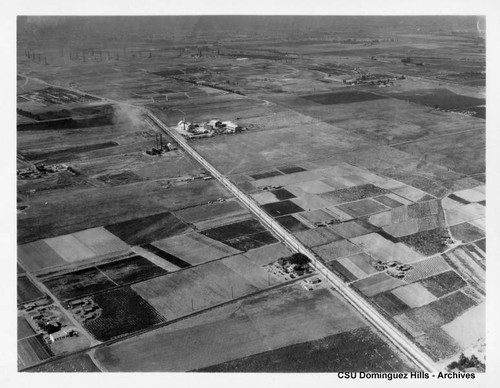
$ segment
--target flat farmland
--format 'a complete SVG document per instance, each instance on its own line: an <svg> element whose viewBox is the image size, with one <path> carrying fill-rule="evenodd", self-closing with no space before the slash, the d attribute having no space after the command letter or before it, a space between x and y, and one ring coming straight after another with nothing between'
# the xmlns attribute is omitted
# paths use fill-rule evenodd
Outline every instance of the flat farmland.
<svg viewBox="0 0 500 388"><path fill-rule="evenodd" d="M464 349L465 349L473 345L481 338L485 338L486 330L486 319L485 302L471 308L454 320L442 326L442 329L449 335Z"/></svg>
<svg viewBox="0 0 500 388"><path fill-rule="evenodd" d="M406 286L399 287L391 291L398 299L402 301L411 308L419 307L427 304L436 300L437 298L424 287L418 283L414 283Z"/></svg>
<svg viewBox="0 0 500 388"><path fill-rule="evenodd" d="M47 239L44 241L66 261L66 262L71 263L88 259L95 256L94 250L93 251L78 240L74 236L70 235L61 236Z"/></svg>
<svg viewBox="0 0 500 388"><path fill-rule="evenodd" d="M125 259L97 266L96 268L103 273L114 282L120 285L123 285L135 282L149 278L163 275L167 273L165 270L155 265L146 259L140 256L134 256Z"/></svg>
<svg viewBox="0 0 500 388"><path fill-rule="evenodd" d="M18 243L22 244L43 238L57 236L81 230L107 225L111 225L160 213L196 205L221 198L227 198L231 195L215 180L197 180L188 184L165 189L157 181L147 181L133 184L102 188L92 188L61 193L54 191L45 193L41 196L31 198L29 212L18 215Z"/></svg>
<svg viewBox="0 0 500 388"><path fill-rule="evenodd" d="M430 277L424 279L419 282L422 286L436 297L440 297L450 293L458 290L468 285L463 278L458 275L455 271L446 271Z"/></svg>
<svg viewBox="0 0 500 388"><path fill-rule="evenodd" d="M118 337L122 335L136 332L164 321L163 317L145 300L128 287L124 287L92 296L94 302L103 310L97 318L84 322L83 325L98 341L106 341Z"/></svg>
<svg viewBox="0 0 500 388"><path fill-rule="evenodd" d="M95 365L91 358L86 354L77 354L79 355L70 356L57 360L35 367L30 371L34 372L65 373L69 372L73 373L90 372L101 372L99 368Z"/></svg>
<svg viewBox="0 0 500 388"><path fill-rule="evenodd" d="M42 240L22 245L18 245L18 260L30 271L35 272L42 269L63 264L67 262L60 256L48 245Z"/></svg>
<svg viewBox="0 0 500 388"><path fill-rule="evenodd" d="M99 227L101 228L94 228L72 234L77 239L94 251L97 256L109 254L128 250L129 248L127 244L109 232L105 228Z"/></svg>
<svg viewBox="0 0 500 388"><path fill-rule="evenodd" d="M380 99L385 99L386 97L372 93L361 91L339 91L341 92L325 93L312 95L302 96L301 98L323 105L328 105L347 104L353 102L360 102L373 100Z"/></svg>
<svg viewBox="0 0 500 388"><path fill-rule="evenodd" d="M176 236L154 242L153 245L164 251L169 253L192 265L197 265L205 262L240 253L240 251L218 241L199 233L190 233Z"/></svg>
<svg viewBox="0 0 500 388"><path fill-rule="evenodd" d="M263 266L270 264L276 261L281 258L288 257L293 253L284 244L280 243L276 243L247 251L243 255L255 264Z"/></svg>
<svg viewBox="0 0 500 388"><path fill-rule="evenodd" d="M221 218L225 216L247 214L248 212L239 202L235 200L219 202L210 204L206 204L177 211L173 213L186 222L195 223L211 219L215 217L219 217Z"/></svg>
<svg viewBox="0 0 500 388"><path fill-rule="evenodd" d="M20 304L32 301L40 298L44 296L44 295L27 276L17 276L17 303Z"/></svg>
<svg viewBox="0 0 500 388"><path fill-rule="evenodd" d="M410 282L415 282L420 280L437 274L443 272L450 270L451 268L442 257L438 256L426 259L411 264L413 268L406 272L405 277L405 281Z"/></svg>
<svg viewBox="0 0 500 388"><path fill-rule="evenodd" d="M244 372L248 373L263 372L275 372L310 373L350 371L355 372L390 372L413 371L414 367L410 362L400 355L378 336L372 328L364 327L316 340L293 345L208 367L197 370L199 372Z"/></svg>
<svg viewBox="0 0 500 388"><path fill-rule="evenodd" d="M117 236L122 240L131 245L141 245L182 233L189 227L170 212L165 212L141 218L106 226L107 230Z"/></svg>
<svg viewBox="0 0 500 388"><path fill-rule="evenodd" d="M369 145L370 143L337 127L322 123L303 126L255 132L248 132L241 136L216 137L205 141L192 143L193 147L222 173L232 174L262 169L309 159L313 154L315 158L324 157L344 151L353 151L360 147ZM296 144L301 144L301 147L296 147Z"/></svg>
<svg viewBox="0 0 500 388"><path fill-rule="evenodd" d="M320 246L337 241L342 239L342 237L334 232L330 229L325 227L319 227L317 228L298 232L294 234L297 239L302 243L308 247L313 247Z"/></svg>
<svg viewBox="0 0 500 388"><path fill-rule="evenodd" d="M402 281L394 278L382 272L363 279L357 281L352 284L352 286L368 297L372 297L377 294L385 292L406 284Z"/></svg>
<svg viewBox="0 0 500 388"><path fill-rule="evenodd" d="M36 335L38 336L33 336L17 341L18 351L18 367L19 369L31 366L49 358L53 356L50 350L44 342L40 335Z"/></svg>
<svg viewBox="0 0 500 388"><path fill-rule="evenodd" d="M387 210L387 207L377 202L370 199L363 199L358 201L344 204L336 206L342 211L345 212L353 217L357 218L363 216Z"/></svg>
<svg viewBox="0 0 500 388"><path fill-rule="evenodd" d="M317 247L312 250L319 255L323 259L327 262L344 257L350 256L356 254L361 253L362 249L351 242L347 240L343 239L339 239L339 240L323 245Z"/></svg>
<svg viewBox="0 0 500 388"><path fill-rule="evenodd" d="M367 326L360 316L345 302L325 289L306 291L298 285L291 285L236 303L230 310L227 306L218 314L210 314L205 320L203 315L190 318L161 329L98 350L96 354L98 361L111 371L184 371L202 368L241 358L290 345L313 340Z"/></svg>
<svg viewBox="0 0 500 388"><path fill-rule="evenodd" d="M388 240L376 233L371 233L366 235L350 238L349 240L358 246L364 251L376 259L384 262L389 261L397 261L407 263L417 260L421 257L418 253L401 243L393 243L392 241Z"/></svg>
<svg viewBox="0 0 500 388"><path fill-rule="evenodd" d="M44 278L41 279L42 283L58 298L64 301L75 298L77 298L110 288L116 285L109 278L96 268L92 267L59 276Z"/></svg>
<svg viewBox="0 0 500 388"><path fill-rule="evenodd" d="M32 335L36 334L32 327L31 326L25 318L18 316L17 319L17 340L32 336Z"/></svg>

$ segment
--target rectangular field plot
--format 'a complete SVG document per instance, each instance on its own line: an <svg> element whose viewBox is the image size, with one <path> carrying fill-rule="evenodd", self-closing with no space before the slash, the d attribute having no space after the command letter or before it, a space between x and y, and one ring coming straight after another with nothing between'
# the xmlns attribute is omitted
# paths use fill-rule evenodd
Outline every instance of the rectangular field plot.
<svg viewBox="0 0 500 388"><path fill-rule="evenodd" d="M268 231L261 232L244 236L229 240L225 240L224 243L231 247L241 251L246 251L260 247L278 242L278 240Z"/></svg>
<svg viewBox="0 0 500 388"><path fill-rule="evenodd" d="M80 241L72 235L65 235L62 236L46 239L45 240L46 243L67 262L71 263L91 258L96 256L95 252Z"/></svg>
<svg viewBox="0 0 500 388"><path fill-rule="evenodd" d="M44 293L38 289L27 276L18 276L17 281L17 303L20 304L35 300L44 296Z"/></svg>
<svg viewBox="0 0 500 388"><path fill-rule="evenodd" d="M368 234L373 232L375 228L359 220L352 221L346 222L340 224L330 225L327 227L332 230L337 234L345 238L351 238L360 236Z"/></svg>
<svg viewBox="0 0 500 388"><path fill-rule="evenodd" d="M73 233L73 236L95 252L96 255L99 256L117 252L125 251L129 249L128 245L102 227L89 229L77 233Z"/></svg>
<svg viewBox="0 0 500 388"><path fill-rule="evenodd" d="M405 281L410 282L414 282L439 273L450 270L451 268L441 256L425 259L411 264L413 268L406 272L405 277Z"/></svg>
<svg viewBox="0 0 500 388"><path fill-rule="evenodd" d="M435 228L436 229L427 230L400 237L399 240L412 248L423 255L428 256L443 252L447 249L447 245L442 241L449 237L448 231L445 227Z"/></svg>
<svg viewBox="0 0 500 388"><path fill-rule="evenodd" d="M86 321L83 325L95 338L101 341L106 341L120 336L138 331L159 323L163 321L161 315L157 313L153 307L128 287L124 287L92 296L93 301L102 309L101 315L95 319L90 321Z"/></svg>
<svg viewBox="0 0 500 388"><path fill-rule="evenodd" d="M365 295L369 297L373 297L377 294L388 291L400 286L404 285L405 283L398 279L392 277L383 272L355 282L351 284Z"/></svg>
<svg viewBox="0 0 500 388"><path fill-rule="evenodd" d="M454 271L446 271L430 277L424 279L419 282L423 287L436 297L440 297L450 293L458 290L467 285L467 283Z"/></svg>
<svg viewBox="0 0 500 388"><path fill-rule="evenodd" d="M251 293L268 286L268 274L266 270L254 264L242 255L238 255L196 267L177 272L133 285L132 288L150 303L169 320L188 314L196 310L207 307L238 297Z"/></svg>
<svg viewBox="0 0 500 388"><path fill-rule="evenodd" d="M406 304L411 308L419 307L427 304L435 300L437 298L419 283L414 283L408 285L397 288L391 291L395 296Z"/></svg>
<svg viewBox="0 0 500 388"><path fill-rule="evenodd" d="M416 338L416 342L420 345L427 354L429 354L434 361L444 360L454 356L458 356L461 350L462 350L457 342L448 334L440 328L434 328L423 335Z"/></svg>
<svg viewBox="0 0 500 388"><path fill-rule="evenodd" d="M116 286L109 278L96 268L92 266L92 268L85 269L50 278L43 278L41 279L45 286L58 298L63 301L84 296Z"/></svg>
<svg viewBox="0 0 500 388"><path fill-rule="evenodd" d="M364 253L360 253L351 256L345 257L338 259L338 262L355 275L358 280L372 274L379 272L369 263L374 260L368 255Z"/></svg>
<svg viewBox="0 0 500 388"><path fill-rule="evenodd" d="M288 200L283 201L270 203L263 205L262 204L262 208L269 214L274 217L279 217L279 216L291 214L303 211L303 209L294 203Z"/></svg>
<svg viewBox="0 0 500 388"><path fill-rule="evenodd" d="M403 315L405 316L424 332L443 325L452 321L468 309L476 305L476 303L470 298L460 291L454 293L439 299L424 306L413 309Z"/></svg>
<svg viewBox="0 0 500 388"><path fill-rule="evenodd" d="M410 309L410 306L409 306L393 294L393 293L389 291L387 292L379 293L372 298L373 302L386 313L391 316L401 314Z"/></svg>
<svg viewBox="0 0 500 388"><path fill-rule="evenodd" d="M290 201L297 205L301 208L307 211L315 210L319 209L323 209L331 205L329 202L323 199L319 195L313 194L305 193L299 197L293 199Z"/></svg>
<svg viewBox="0 0 500 388"><path fill-rule="evenodd" d="M293 173L306 171L307 170L303 168L298 166L287 166L289 167L284 167L278 168L278 170L285 174L291 174Z"/></svg>
<svg viewBox="0 0 500 388"><path fill-rule="evenodd" d="M336 207L345 212L353 217L358 218L367 215L380 212L388 209L387 207L377 202L370 199L365 199L357 201L336 206Z"/></svg>
<svg viewBox="0 0 500 388"><path fill-rule="evenodd" d="M195 265L232 255L239 253L240 251L218 241L212 239L202 234L196 233L191 233L189 234L179 235L158 241L153 243L153 245L187 262L192 265Z"/></svg>
<svg viewBox="0 0 500 388"><path fill-rule="evenodd" d="M349 241L344 239L340 239L325 245L319 246L313 249L314 252L321 256L321 258L327 262L344 257L354 255L362 252L362 249L357 246Z"/></svg>
<svg viewBox="0 0 500 388"><path fill-rule="evenodd" d="M422 257L416 252L401 243L395 243L383 237L377 233L373 233L348 239L358 246L364 251L376 259L384 262L389 261L398 261L404 263L410 263Z"/></svg>
<svg viewBox="0 0 500 388"><path fill-rule="evenodd" d="M189 227L176 217L170 212L163 213L106 226L106 229L130 245L140 245L149 243L156 240L160 240L184 232Z"/></svg>
<svg viewBox="0 0 500 388"><path fill-rule="evenodd" d="M114 282L120 285L128 284L149 278L166 274L168 272L155 265L146 259L140 256L135 256L98 266L96 267Z"/></svg>
<svg viewBox="0 0 500 388"><path fill-rule="evenodd" d="M301 197L304 193L315 194L319 194L333 191L335 189L322 181L309 181L305 182L302 182L286 186L286 188L294 194Z"/></svg>
<svg viewBox="0 0 500 388"><path fill-rule="evenodd" d="M318 228L312 229L295 233L295 237L302 243L308 247L313 247L327 244L332 242L337 241L343 238L328 228L324 227L320 227Z"/></svg>
<svg viewBox="0 0 500 388"><path fill-rule="evenodd" d="M276 289L212 311L186 319L135 338L131 338L98 350L96 356L100 363L110 371L187 371L206 367L291 345L298 344L349 331L366 326L366 324L356 312L334 292L333 296L326 288L307 292L297 284Z"/></svg>
<svg viewBox="0 0 500 388"><path fill-rule="evenodd" d="M201 233L206 236L210 238L218 241L222 241L236 238L265 231L264 225L263 227L258 220L254 219L250 219L242 221L202 231Z"/></svg>
<svg viewBox="0 0 500 388"><path fill-rule="evenodd" d="M25 368L38 363L49 358L53 356L52 352L50 350L41 337L41 335L39 335L26 338L18 341L18 368Z"/></svg>
<svg viewBox="0 0 500 388"><path fill-rule="evenodd" d="M339 92L334 92L318 94L303 96L301 98L323 105L329 105L344 104L367 101L381 99L385 99L386 97L368 92L360 91L343 91Z"/></svg>
<svg viewBox="0 0 500 388"><path fill-rule="evenodd" d="M283 216L275 218L277 222L291 233L294 233L306 230L309 230L309 228L298 220L298 219L291 215L285 215L287 216Z"/></svg>
<svg viewBox="0 0 500 388"><path fill-rule="evenodd" d="M218 202L192 207L175 212L175 215L187 222L195 223L217 217L227 216L248 213L248 211L241 206L237 201L225 201L223 202Z"/></svg>
<svg viewBox="0 0 500 388"><path fill-rule="evenodd" d="M485 302L471 308L454 320L442 326L443 330L465 349L477 343L478 339L485 338L486 322Z"/></svg>
<svg viewBox="0 0 500 388"><path fill-rule="evenodd" d="M317 210L307 211L294 215L300 219L303 219L314 225L318 223L326 222L330 222L330 221L335 223L340 222L338 218L324 210L318 209Z"/></svg>
<svg viewBox="0 0 500 388"><path fill-rule="evenodd" d="M322 193L320 196L333 204L338 204L347 202L351 202L372 197L380 195L389 193L389 191L376 186L372 184L366 184L362 185L346 188Z"/></svg>
<svg viewBox="0 0 500 388"><path fill-rule="evenodd" d="M29 271L33 272L50 267L65 264L67 263L61 256L42 240L18 246L18 259Z"/></svg>
<svg viewBox="0 0 500 388"><path fill-rule="evenodd" d="M286 246L281 243L277 243L275 244L267 245L259 248L253 249L242 254L249 259L249 260L258 265L263 266L270 264L278 260L278 259L290 256L292 253Z"/></svg>
<svg viewBox="0 0 500 388"><path fill-rule="evenodd" d="M458 224L450 227L450 232L452 237L463 242L464 243L468 243L474 241L479 240L485 237L485 235L483 231L475 226L467 222L465 223Z"/></svg>

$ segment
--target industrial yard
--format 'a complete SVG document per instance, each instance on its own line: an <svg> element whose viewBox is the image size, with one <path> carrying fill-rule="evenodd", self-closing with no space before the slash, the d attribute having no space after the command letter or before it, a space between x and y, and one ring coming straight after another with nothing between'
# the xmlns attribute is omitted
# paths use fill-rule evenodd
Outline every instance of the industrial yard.
<svg viewBox="0 0 500 388"><path fill-rule="evenodd" d="M55 25L35 23L32 17L18 17L17 90L17 239L18 370L25 372L314 372L369 371L392 372L451 370L462 353L480 360L470 371L485 372L486 235L485 88L485 37L482 17L295 17L293 35L284 16L171 17L65 17ZM181 25L197 28L201 35L189 35Z"/></svg>

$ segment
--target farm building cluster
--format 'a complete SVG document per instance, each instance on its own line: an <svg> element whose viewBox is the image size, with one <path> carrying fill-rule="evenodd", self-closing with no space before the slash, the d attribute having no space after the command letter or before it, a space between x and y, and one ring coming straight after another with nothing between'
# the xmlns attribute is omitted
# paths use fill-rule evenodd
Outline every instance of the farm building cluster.
<svg viewBox="0 0 500 388"><path fill-rule="evenodd" d="M214 119L204 123L194 123L183 120L179 121L177 125L176 129L180 134L189 139L193 139L213 136L216 134L230 134L239 133L243 131L247 130L247 128L239 125L230 121L222 121Z"/></svg>

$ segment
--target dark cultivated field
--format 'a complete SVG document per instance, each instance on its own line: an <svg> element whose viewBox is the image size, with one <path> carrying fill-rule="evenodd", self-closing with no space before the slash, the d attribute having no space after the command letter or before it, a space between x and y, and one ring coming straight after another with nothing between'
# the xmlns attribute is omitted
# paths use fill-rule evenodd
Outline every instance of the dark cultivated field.
<svg viewBox="0 0 500 388"><path fill-rule="evenodd" d="M403 204L389 197L382 195L383 196L376 197L375 200L391 208L400 207L398 206L403 206Z"/></svg>
<svg viewBox="0 0 500 388"><path fill-rule="evenodd" d="M306 171L307 170L303 168L298 166L290 166L288 167L278 168L278 170L285 174L291 174L293 173Z"/></svg>
<svg viewBox="0 0 500 388"><path fill-rule="evenodd" d="M482 239L480 240L475 242L476 245L484 252L486 252L486 239Z"/></svg>
<svg viewBox="0 0 500 388"><path fill-rule="evenodd" d="M470 298L460 291L454 293L432 302L424 306L411 310L404 314L412 321L424 331L426 331L443 325L451 321L463 313L467 309L476 305L476 303Z"/></svg>
<svg viewBox="0 0 500 388"><path fill-rule="evenodd" d="M17 341L18 347L18 365L22 367L28 367L38 363L53 356L52 352L48 346L43 340L41 335L36 335Z"/></svg>
<svg viewBox="0 0 500 388"><path fill-rule="evenodd" d="M285 189L281 188L282 189L272 190L271 189L271 193L273 193L279 201L290 199L293 198L295 198L295 195L294 195Z"/></svg>
<svg viewBox="0 0 500 388"><path fill-rule="evenodd" d="M390 292L386 292L373 296L372 301L390 316L401 314L410 309L410 307Z"/></svg>
<svg viewBox="0 0 500 388"><path fill-rule="evenodd" d="M296 213L304 211L305 210L294 203L288 200L276 202L266 204L261 206L267 213L274 217Z"/></svg>
<svg viewBox="0 0 500 388"><path fill-rule="evenodd" d="M335 92L302 96L302 98L323 105L327 105L344 104L367 101L381 99L387 98L386 97L368 92L360 91L343 91L341 92Z"/></svg>
<svg viewBox="0 0 500 388"><path fill-rule="evenodd" d="M188 263L171 254L160 249L150 244L146 244L141 246L143 248L154 254L159 257L179 267L180 268L186 268L191 266L192 265Z"/></svg>
<svg viewBox="0 0 500 388"><path fill-rule="evenodd" d="M484 238L484 232L478 228L471 224L466 222L461 224L455 225L450 227L450 232L452 236L456 239L460 240L465 243L467 243Z"/></svg>
<svg viewBox="0 0 500 388"><path fill-rule="evenodd" d="M272 177L280 175L284 175L280 172L275 170L271 171L270 171L257 174L251 175L252 178L256 180Z"/></svg>
<svg viewBox="0 0 500 388"><path fill-rule="evenodd" d="M271 233L267 231L257 233L240 237L233 239L220 241L232 247L241 251L246 251L264 246L278 242L278 241Z"/></svg>
<svg viewBox="0 0 500 388"><path fill-rule="evenodd" d="M30 369L30 372L47 372L51 373L70 372L101 372L91 359L87 354L77 354L53 361Z"/></svg>
<svg viewBox="0 0 500 388"><path fill-rule="evenodd" d="M131 245L140 245L149 243L153 241L160 240L175 235L179 234L186 230L189 227L181 221L170 212L165 212L150 216L123 222L106 226L106 229L124 241Z"/></svg>
<svg viewBox="0 0 500 388"><path fill-rule="evenodd" d="M83 323L85 327L97 340L104 341L141 330L161 322L165 319L148 303L132 290L128 287L123 287L118 289L92 296L95 303L102 309L102 313L97 319Z"/></svg>
<svg viewBox="0 0 500 388"><path fill-rule="evenodd" d="M20 304L35 300L44 296L44 295L31 281L28 277L24 276L18 276L17 283L17 303Z"/></svg>
<svg viewBox="0 0 500 388"><path fill-rule="evenodd" d="M335 372L344 371L357 372L362 371L393 372L410 371L414 370L410 365L395 355L394 351L377 335L369 327L362 328L312 341L289 346L198 370L198 372Z"/></svg>
<svg viewBox="0 0 500 388"><path fill-rule="evenodd" d="M291 215L285 215L287 216L277 217L275 220L290 232L293 233L299 232L304 230L308 230L309 228L303 224L301 222Z"/></svg>
<svg viewBox="0 0 500 388"><path fill-rule="evenodd" d="M449 198L460 203L465 205L470 203L470 202L462 198L461 198L454 194L451 194L447 197Z"/></svg>
<svg viewBox="0 0 500 388"><path fill-rule="evenodd" d="M201 233L210 238L214 239L218 241L222 241L234 239L240 237L265 231L265 228L261 225L259 221L255 219L250 219L242 221L202 231Z"/></svg>
<svg viewBox="0 0 500 388"><path fill-rule="evenodd" d="M327 264L327 266L343 279L346 282L351 282L357 280L357 277L353 274L347 269L338 262L338 261L334 260Z"/></svg>
<svg viewBox="0 0 500 388"><path fill-rule="evenodd" d="M404 93L392 94L391 97L392 97L431 107L436 107L447 110L461 109L465 109L467 108L485 104L485 99L483 99L466 96L456 94L446 89L434 89L430 90L420 90Z"/></svg>
<svg viewBox="0 0 500 388"><path fill-rule="evenodd" d="M437 297L440 297L450 293L458 290L467 285L467 284L454 270L449 271L432 276L421 281L420 282L427 290Z"/></svg>
<svg viewBox="0 0 500 388"><path fill-rule="evenodd" d="M364 184L366 185L361 185L333 191L320 194L319 196L327 200L336 202L337 203L350 202L363 199L368 198L379 195L389 193L389 191L373 185L374 184Z"/></svg>
<svg viewBox="0 0 500 388"><path fill-rule="evenodd" d="M123 285L154 277L163 275L167 273L165 270L155 265L148 260L140 256L135 256L122 260L113 262L96 267L112 280L120 285Z"/></svg>
<svg viewBox="0 0 500 388"><path fill-rule="evenodd" d="M426 353L430 355L433 360L437 361L455 356L462 350L458 343L441 328L435 328L416 339L418 344Z"/></svg>
<svg viewBox="0 0 500 388"><path fill-rule="evenodd" d="M93 267L50 278L41 278L42 282L53 292L56 297L64 301L85 296L91 294L108 289L116 285L105 276L105 275L96 268Z"/></svg>
<svg viewBox="0 0 500 388"><path fill-rule="evenodd" d="M77 157L77 154L111 147L119 145L115 142L111 141L109 142L101 143L82 146L78 146L67 148L60 150L49 152L20 152L27 160L46 160L52 163L68 161L73 159Z"/></svg>
<svg viewBox="0 0 500 388"><path fill-rule="evenodd" d="M404 243L413 248L424 255L428 256L443 252L447 247L444 242L449 236L446 228L437 228L431 230L423 231L419 232L409 235L398 238L398 240Z"/></svg>

